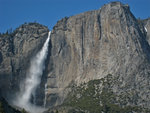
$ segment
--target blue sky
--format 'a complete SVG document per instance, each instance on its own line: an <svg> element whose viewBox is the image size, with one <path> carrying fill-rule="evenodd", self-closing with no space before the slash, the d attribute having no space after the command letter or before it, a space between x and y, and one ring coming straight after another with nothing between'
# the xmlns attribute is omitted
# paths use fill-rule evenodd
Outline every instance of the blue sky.
<svg viewBox="0 0 150 113"><path fill-rule="evenodd" d="M48 26L50 30L55 25L57 21L66 16L70 16L81 13L86 11L98 9L105 4L106 4L112 1L117 1L115 0L0 0L0 32L6 32L7 29L12 28L14 29L25 22L33 22L35 21L44 25ZM150 17L150 0L117 0L120 1L126 4L126 3L130 5L130 8L133 14L137 17L139 17L143 19Z"/></svg>

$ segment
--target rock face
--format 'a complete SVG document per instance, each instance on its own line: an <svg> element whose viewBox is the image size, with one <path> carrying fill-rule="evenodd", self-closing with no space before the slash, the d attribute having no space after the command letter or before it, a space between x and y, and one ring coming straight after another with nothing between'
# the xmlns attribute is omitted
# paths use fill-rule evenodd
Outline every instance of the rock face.
<svg viewBox="0 0 150 113"><path fill-rule="evenodd" d="M64 18L57 23L54 27L52 31L51 38L51 54L48 67L48 71L47 86L48 90L47 99L47 106L52 106L56 105L61 104L66 96L70 89L70 84L74 83L78 85L85 82L96 79L100 79L104 77L109 74L111 74L118 79L118 83L114 84L112 87L114 93L120 95L120 94L124 95L128 93L131 94L129 97L132 101L125 104L134 105L138 105L146 107L150 107L150 89L149 91L150 85L150 74L149 76L150 70L150 47L146 39L144 27L140 27L137 20L130 11L129 6L122 4L119 2L113 2L103 6L101 9L87 12L74 16L68 18Z"/></svg>
<svg viewBox="0 0 150 113"><path fill-rule="evenodd" d="M14 98L14 94L18 91L20 86L19 86L23 81L25 79L26 73L30 64L30 60L42 47L47 37L49 30L48 32L48 28L42 25L35 23L30 23L28 24L23 24L12 33L10 34L1 35L0 38L0 88L2 92L2 95L9 100Z"/></svg>

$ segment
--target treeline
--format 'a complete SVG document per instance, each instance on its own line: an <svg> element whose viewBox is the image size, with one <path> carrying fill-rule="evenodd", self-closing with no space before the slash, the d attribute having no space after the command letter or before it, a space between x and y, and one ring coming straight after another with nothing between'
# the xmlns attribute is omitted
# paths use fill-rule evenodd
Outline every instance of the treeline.
<svg viewBox="0 0 150 113"><path fill-rule="evenodd" d="M7 30L5 31L7 32L1 33L0 32L0 36L7 36L12 34L13 33L13 29L11 28Z"/></svg>
<svg viewBox="0 0 150 113"><path fill-rule="evenodd" d="M1 31L0 34L1 37L8 36L14 36L12 35L16 32L15 31L17 28L13 30L12 28L8 28L10 29L6 30L6 32L2 33ZM36 21L32 22L23 22L25 23L18 27L18 28L22 26L23 28L23 25L30 25L34 24L41 25L37 22Z"/></svg>

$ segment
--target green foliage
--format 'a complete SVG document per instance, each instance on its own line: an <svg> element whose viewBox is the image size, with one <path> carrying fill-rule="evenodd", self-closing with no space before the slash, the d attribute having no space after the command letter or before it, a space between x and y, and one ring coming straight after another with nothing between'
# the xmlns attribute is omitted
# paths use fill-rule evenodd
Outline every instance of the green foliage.
<svg viewBox="0 0 150 113"><path fill-rule="evenodd" d="M74 108L81 109L85 111L87 110L88 111L91 113L102 113L100 112L109 113L129 113L134 111L137 112L142 112L147 110L141 107L135 106L120 106L120 104L117 104L121 101L120 100L118 101L119 96L113 93L111 86L117 79L112 77L112 75L108 74L110 75L108 75L102 79L94 80L92 80L87 83L77 87L74 86L74 90L69 94L67 99L65 100L64 105L66 106L70 106Z"/></svg>
<svg viewBox="0 0 150 113"><path fill-rule="evenodd" d="M11 27L10 29L9 29L4 33L0 33L0 36L3 37L11 36L9 37L13 36L13 31Z"/></svg>
<svg viewBox="0 0 150 113"><path fill-rule="evenodd" d="M27 111L23 108L21 111L21 113L27 113Z"/></svg>

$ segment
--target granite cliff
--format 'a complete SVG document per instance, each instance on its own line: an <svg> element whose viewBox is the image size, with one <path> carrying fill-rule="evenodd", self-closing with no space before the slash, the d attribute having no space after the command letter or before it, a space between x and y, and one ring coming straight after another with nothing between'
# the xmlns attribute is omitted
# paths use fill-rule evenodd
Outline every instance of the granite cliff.
<svg viewBox="0 0 150 113"><path fill-rule="evenodd" d="M48 57L46 61L46 68L44 72L41 84L37 91L37 105L43 105L43 99L46 98L46 107L55 107L47 111L48 113L53 111L66 112L93 112L98 113L95 110L106 112L109 110L117 110L113 112L119 112L118 109L125 112L148 112L150 105L150 19L142 20L136 19L130 10L129 6L118 2L113 2L103 6L103 7L97 10L90 11L73 16L64 18L57 22L51 33L51 37ZM6 98L11 97L9 94L17 92L22 80L24 80L29 64L29 59L35 55L42 46L48 34L48 28L38 24L24 24L14 31L12 35L1 36L0 41L0 84L0 88ZM98 107L94 108L93 109L93 105ZM44 87L45 83L47 87ZM91 103L88 106L87 103Z"/></svg>
<svg viewBox="0 0 150 113"><path fill-rule="evenodd" d="M57 23L54 27L52 31L51 38L51 54L49 63L48 68L48 76L47 80L48 88L47 104L57 105L59 103L63 102L70 88L69 86L72 84L80 85L82 83L87 82L91 80L98 79L105 77L109 74L113 75L117 80L112 87L113 92L118 95L128 95L128 99L132 101L125 104L134 105L140 105L145 107L149 107L150 103L149 98L150 98L149 94L150 64L150 48L149 44L147 40L149 36L148 33L149 31L146 32L144 28L144 24L138 22L138 21L131 12L129 6L122 4L119 2L113 2L103 6L101 9L87 12L67 18L64 18ZM148 30L149 21L145 21L145 26Z"/></svg>

